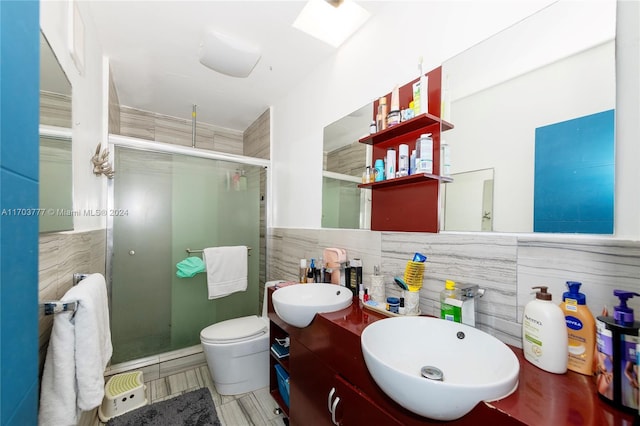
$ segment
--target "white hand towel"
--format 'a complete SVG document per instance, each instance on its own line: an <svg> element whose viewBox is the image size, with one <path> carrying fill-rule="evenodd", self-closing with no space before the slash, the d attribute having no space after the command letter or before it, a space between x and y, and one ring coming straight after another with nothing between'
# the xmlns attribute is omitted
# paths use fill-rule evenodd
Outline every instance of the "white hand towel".
<svg viewBox="0 0 640 426"><path fill-rule="evenodd" d="M247 285L248 268L247 263L248 255L246 246L228 246L224 247L219 247L205 248L203 251L203 257L206 265L208 292L208 299L214 299L226 296L232 293L242 291L246 291Z"/></svg>
<svg viewBox="0 0 640 426"><path fill-rule="evenodd" d="M100 405L104 396L104 372L112 354L112 348L105 278L100 274L92 274L70 289L61 300L67 302L74 301L78 302L75 314L68 312L55 314L53 327L43 373L39 421L40 425L57 425L76 424L78 410L89 411Z"/></svg>

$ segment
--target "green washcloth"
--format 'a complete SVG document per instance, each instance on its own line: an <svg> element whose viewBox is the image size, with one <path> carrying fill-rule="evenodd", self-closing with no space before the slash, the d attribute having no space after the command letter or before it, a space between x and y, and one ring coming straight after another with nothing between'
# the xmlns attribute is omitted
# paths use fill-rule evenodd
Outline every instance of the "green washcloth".
<svg viewBox="0 0 640 426"><path fill-rule="evenodd" d="M206 272L206 267L203 260L198 257L189 257L181 261L176 264L177 270L176 275L181 278L192 277L199 273Z"/></svg>

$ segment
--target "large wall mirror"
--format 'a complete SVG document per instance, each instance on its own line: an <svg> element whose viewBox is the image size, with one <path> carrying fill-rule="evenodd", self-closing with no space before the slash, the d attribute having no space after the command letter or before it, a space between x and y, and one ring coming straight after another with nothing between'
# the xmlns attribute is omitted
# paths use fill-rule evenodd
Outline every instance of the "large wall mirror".
<svg viewBox="0 0 640 426"><path fill-rule="evenodd" d="M371 197L370 190L361 190L357 186L362 180L362 175L371 157L370 146L358 142L359 139L367 134L371 120L373 104L367 104L350 114L325 127L323 137L323 182L322 205L322 228L370 229L370 215Z"/></svg>
<svg viewBox="0 0 640 426"><path fill-rule="evenodd" d="M451 148L451 171L454 182L443 184L441 204L441 231L547 232L590 233L610 234L613 230L613 111L615 107L615 1L579 2L563 1L554 3L518 23L444 62L442 66L444 98L449 110L447 118L456 128L441 135ZM366 133L371 119L372 105L368 105L325 128L324 145L325 157L344 151ZM588 195L579 201L579 212L589 208L597 214L584 221L589 226L562 228L563 219L548 218L562 199L562 188L572 194L580 192ZM607 149L581 153L590 160L581 162L584 173L577 173L575 169L560 167L548 158L558 158L561 164L575 152L574 144L586 138ZM363 146L359 158L352 161L360 173L353 172L353 177L359 179L368 159ZM325 188L332 169L325 158ZM356 118L361 110L366 112L359 122ZM363 199L371 195L365 189ZM596 191L597 199L589 198ZM551 157L545 147L555 154ZM335 134L348 136L339 139ZM365 208L359 215L368 213Z"/></svg>
<svg viewBox="0 0 640 426"><path fill-rule="evenodd" d="M615 1L579 3L568 1L555 3L443 63L443 76L450 99L450 120L456 127L442 135L451 148L451 169L454 182L443 186L443 229L454 231L485 231L512 232L550 232L613 234L615 67Z"/></svg>
<svg viewBox="0 0 640 426"><path fill-rule="evenodd" d="M72 171L72 150L71 85L46 38L41 31L40 42L40 158L39 203L41 214L39 218L39 229L41 233L69 230L73 230Z"/></svg>

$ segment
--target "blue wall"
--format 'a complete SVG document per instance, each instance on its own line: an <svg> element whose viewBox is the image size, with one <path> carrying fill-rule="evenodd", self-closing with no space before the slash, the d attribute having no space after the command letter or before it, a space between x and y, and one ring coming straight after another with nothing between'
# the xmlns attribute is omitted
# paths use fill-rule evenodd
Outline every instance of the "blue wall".
<svg viewBox="0 0 640 426"><path fill-rule="evenodd" d="M38 385L38 216L28 215L38 208L39 114L39 3L35 1L9 1L1 0L0 6L0 254L0 425L37 425Z"/></svg>

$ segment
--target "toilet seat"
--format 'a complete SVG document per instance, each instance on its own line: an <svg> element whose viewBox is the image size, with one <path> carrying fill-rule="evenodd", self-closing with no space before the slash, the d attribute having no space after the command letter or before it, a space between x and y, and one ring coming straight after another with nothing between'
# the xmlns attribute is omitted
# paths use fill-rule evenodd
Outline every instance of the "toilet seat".
<svg viewBox="0 0 640 426"><path fill-rule="evenodd" d="M209 326L201 331L200 335L202 343L234 343L249 340L263 335L269 332L268 323L262 318L255 315L227 320Z"/></svg>

